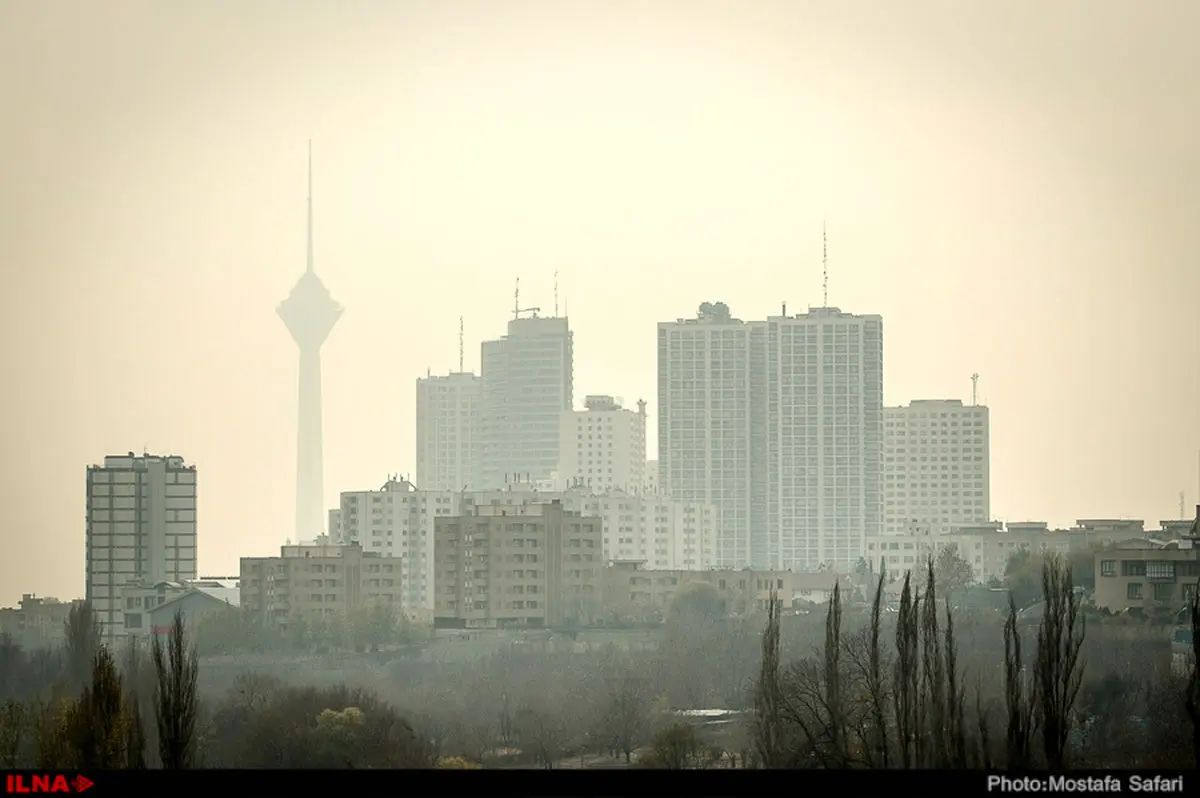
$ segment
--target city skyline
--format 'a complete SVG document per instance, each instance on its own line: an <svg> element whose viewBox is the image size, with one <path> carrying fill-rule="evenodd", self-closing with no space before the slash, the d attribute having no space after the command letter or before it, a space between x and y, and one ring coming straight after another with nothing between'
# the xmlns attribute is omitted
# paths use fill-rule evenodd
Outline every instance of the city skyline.
<svg viewBox="0 0 1200 798"><path fill-rule="evenodd" d="M9 603L25 589L66 596L83 594L81 469L101 456L132 449L182 453L201 470L201 571L233 572L240 554L272 554L294 526L297 354L269 310L289 291L305 253L298 221L305 139L317 142L321 209L314 259L348 313L323 350L325 509L336 506L339 490L376 486L387 473L414 471L414 378L456 365L458 318L476 341L504 334L515 276L533 305L551 306L555 270L576 340L575 393L649 398L649 458L657 441L653 327L718 299L749 319L821 303L820 221L829 219L829 304L886 319L885 405L969 396L972 373L991 412L991 516L1043 519L1058 527L1084 515L1165 519L1196 503L1200 413L1200 337L1197 333L1200 168L1193 140L1198 72L1189 68L1196 4L1157 3L1153 26L1111 8L959 7L922 2L863 8L763 2L755 15L665 0L653 14L619 4L553 4L527 16L493 8L389 4L340 15L316 7L251 15L233 32L216 9L162 5L146 16L78 8L67 25L38 3L15 8L0 37L11 67L0 78L13 104L0 217L5 376L4 423L5 545L21 552L0 568ZM49 51L31 29L57 37ZM473 345L463 368L479 371Z"/></svg>

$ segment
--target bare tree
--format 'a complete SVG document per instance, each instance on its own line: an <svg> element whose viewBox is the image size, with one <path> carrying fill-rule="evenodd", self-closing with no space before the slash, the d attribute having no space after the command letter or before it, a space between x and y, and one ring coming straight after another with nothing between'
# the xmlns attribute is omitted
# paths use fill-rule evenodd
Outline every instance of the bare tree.
<svg viewBox="0 0 1200 798"><path fill-rule="evenodd" d="M649 728L648 691L645 681L631 674L610 678L608 705L602 719L603 736L615 749L623 754L627 763L631 763L633 752L645 741Z"/></svg>
<svg viewBox="0 0 1200 798"><path fill-rule="evenodd" d="M922 659L922 704L928 720L926 727L928 739L919 741L924 746L925 758L924 764L935 767L945 767L947 720L946 716L945 683L938 618L938 607L936 597L936 580L934 570L934 562L931 557L927 563L926 588L922 609L921 634L923 644Z"/></svg>
<svg viewBox="0 0 1200 798"><path fill-rule="evenodd" d="M1022 659L1020 631L1017 624L1017 611L1015 601L1010 595L1009 613L1004 626L1005 654L1005 691L1007 714L1007 729L1006 740L1007 766L1011 769L1028 769L1031 764L1031 741L1033 733L1032 686L1026 688L1026 675Z"/></svg>
<svg viewBox="0 0 1200 798"><path fill-rule="evenodd" d="M755 744L761 765L766 768L779 768L784 766L785 756L782 746L780 672L780 608L776 591L772 590L770 594L767 623L762 640L762 653L760 675L755 688L754 704Z"/></svg>
<svg viewBox="0 0 1200 798"><path fill-rule="evenodd" d="M1045 610L1039 626L1035 670L1038 683L1037 703L1046 766L1060 771L1064 765L1074 706L1082 683L1083 665L1080 655L1084 637L1084 624L1079 615L1079 600L1075 592L1069 563L1057 556L1050 556L1043 566L1042 582Z"/></svg>
<svg viewBox="0 0 1200 798"><path fill-rule="evenodd" d="M125 678L125 739L124 744L127 758L126 767L130 769L145 769L146 738L142 715L140 697L141 655L136 638L131 637L128 651Z"/></svg>
<svg viewBox="0 0 1200 798"><path fill-rule="evenodd" d="M24 704L9 700L0 709L0 767L11 770L20 767L21 762L20 758L26 733L29 728L31 719Z"/></svg>
<svg viewBox="0 0 1200 798"><path fill-rule="evenodd" d="M885 707L887 702L887 687L883 670L883 661L880 644L882 621L882 602L886 577L886 565L882 563L872 606L869 639L869 661L866 687L870 698L872 715L870 748L882 767L886 769L890 766L889 752L888 723Z"/></svg>
<svg viewBox="0 0 1200 798"><path fill-rule="evenodd" d="M90 602L78 602L72 606L64 623L67 677L68 686L71 691L79 691L88 683L93 674L93 667L95 656L101 645L102 632L100 622Z"/></svg>
<svg viewBox="0 0 1200 798"><path fill-rule="evenodd" d="M1185 707L1192 724L1192 742L1194 765L1200 769L1200 580L1189 604L1191 635L1191 664L1185 697Z"/></svg>
<svg viewBox="0 0 1200 798"><path fill-rule="evenodd" d="M831 754L835 767L845 767L847 760L845 739L846 719L844 711L840 669L842 608L839 584L835 583L827 613L824 658L825 703L829 718L828 724Z"/></svg>
<svg viewBox="0 0 1200 798"><path fill-rule="evenodd" d="M918 760L917 743L921 735L920 680L920 665L918 656L919 632L919 612L920 598L914 594L910 574L906 574L898 610L895 642L897 655L894 667L893 695L900 761L900 766L906 769L914 767Z"/></svg>
<svg viewBox="0 0 1200 798"><path fill-rule="evenodd" d="M152 650L157 679L156 696L156 713L159 753L162 766L167 769L186 769L192 766L195 750L198 707L197 681L198 675L198 660L194 646L188 646L182 610L176 612L165 650L161 640L155 635Z"/></svg>

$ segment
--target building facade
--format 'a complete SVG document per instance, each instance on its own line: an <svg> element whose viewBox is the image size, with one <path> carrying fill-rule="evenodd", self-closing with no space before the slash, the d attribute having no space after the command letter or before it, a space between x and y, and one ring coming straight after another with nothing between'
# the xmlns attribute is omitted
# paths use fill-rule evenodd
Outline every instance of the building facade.
<svg viewBox="0 0 1200 798"><path fill-rule="evenodd" d="M129 583L186 582L197 578L197 475L195 467L176 456L130 455L105 457L104 464L87 468L86 597L96 612L108 641L123 635L124 610L121 593Z"/></svg>
<svg viewBox="0 0 1200 798"><path fill-rule="evenodd" d="M1187 606L1195 596L1200 575L1200 550L1190 541L1167 545L1146 539L1121 542L1108 549L1095 553L1095 606L1115 612L1133 609L1176 612Z"/></svg>
<svg viewBox="0 0 1200 798"><path fill-rule="evenodd" d="M402 557L391 557L364 550L360 545L283 545L278 557L241 558L239 579L240 606L263 620L285 629L300 619L311 621L316 617L338 618L382 604L404 613L405 565Z"/></svg>
<svg viewBox="0 0 1200 798"><path fill-rule="evenodd" d="M696 318L658 324L658 452L660 489L676 500L714 505L717 509L719 533L715 555L717 567L739 568L764 565L769 559L767 511L767 463L768 459L766 325L735 319L723 303L703 303Z"/></svg>
<svg viewBox="0 0 1200 798"><path fill-rule="evenodd" d="M65 624L72 608L82 602L76 601L66 602L50 597L44 598L24 593L17 608L0 608L0 634L8 636L16 644L27 650L59 647L65 642Z"/></svg>
<svg viewBox="0 0 1200 798"><path fill-rule="evenodd" d="M461 498L463 511L469 511L474 506L526 505L559 500L566 510L602 520L602 552L605 560L635 559L646 563L648 567L666 569L707 570L715 566L719 518L714 505L672 499L661 496L634 495L617 490L599 494L580 489L564 491L539 491L522 484L503 491L469 493Z"/></svg>
<svg viewBox="0 0 1200 798"><path fill-rule="evenodd" d="M601 521L570 512L556 502L519 505L477 505L469 515L442 517L435 520L436 599L434 624L445 627L493 628L510 626L557 627L583 622L601 598L603 563Z"/></svg>
<svg viewBox="0 0 1200 798"><path fill-rule="evenodd" d="M421 489L439 491L460 491L468 487L477 489L481 487L479 470L482 455L481 434L481 405L483 394L482 378L470 373L452 373L446 376L427 376L416 381L416 483Z"/></svg>
<svg viewBox="0 0 1200 798"><path fill-rule="evenodd" d="M990 520L990 444L988 407L964 406L960 400L916 400L905 406L886 408L884 412L884 477L885 485L884 534L906 534L928 531L935 535L947 534L958 527L984 524Z"/></svg>
<svg viewBox="0 0 1200 798"><path fill-rule="evenodd" d="M558 466L562 414L573 407L573 337L566 318L545 318L536 316L510 319L507 335L498 340L483 342L481 349L482 397L481 404L481 483L475 488L496 489L516 479L535 481L551 480Z"/></svg>
<svg viewBox="0 0 1200 798"><path fill-rule="evenodd" d="M340 536L332 539L334 543L344 545L357 544L364 550L384 557L401 558L405 567L404 590L400 599L405 609L432 608L434 585L433 535L435 517L457 514L462 494L458 492L421 490L410 482L400 479L390 479L376 491L342 492L339 516Z"/></svg>
<svg viewBox="0 0 1200 798"><path fill-rule="evenodd" d="M848 572L865 553L867 539L883 531L883 345L882 319L876 315L853 315L829 306L768 319L768 527L771 531L769 566L796 571L815 571L822 567Z"/></svg>
<svg viewBox="0 0 1200 798"><path fill-rule="evenodd" d="M865 554L867 537L881 532L883 520L882 320L877 316L857 316L832 308L813 308L803 314L772 317L757 323L734 319L722 303L703 304L697 318L658 324L660 489L672 497L713 503L721 512L717 559L720 567L752 567L812 571L822 566L846 570Z"/></svg>
<svg viewBox="0 0 1200 798"><path fill-rule="evenodd" d="M614 489L636 494L644 490L646 478L646 403L639 400L636 412L623 408L619 400L609 396L587 396L584 410L563 412L560 434L560 451L556 482L558 488L582 487L597 494Z"/></svg>

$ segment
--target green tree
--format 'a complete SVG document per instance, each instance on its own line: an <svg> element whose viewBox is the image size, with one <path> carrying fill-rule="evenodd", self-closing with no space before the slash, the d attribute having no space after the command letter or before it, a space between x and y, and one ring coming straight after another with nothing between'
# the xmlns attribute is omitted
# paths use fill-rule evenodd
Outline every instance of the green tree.
<svg viewBox="0 0 1200 798"><path fill-rule="evenodd" d="M957 544L949 544L941 549L938 553L932 569L932 576L947 598L957 594L964 588L974 582L974 573L971 565L960 554Z"/></svg>
<svg viewBox="0 0 1200 798"><path fill-rule="evenodd" d="M186 769L192 766L195 750L198 703L197 681L198 677L198 661L195 647L188 644L182 611L176 611L165 649L160 637L154 636L152 652L157 679L156 692L156 714L160 760L165 769Z"/></svg>
<svg viewBox="0 0 1200 798"><path fill-rule="evenodd" d="M93 659L92 680L77 700L68 705L61 716L59 733L65 738L60 750L62 760L53 766L59 769L76 768L83 770L111 770L127 768L126 728L129 718L123 694L122 680L107 647L100 646Z"/></svg>
<svg viewBox="0 0 1200 798"><path fill-rule="evenodd" d="M92 675L95 657L101 646L101 625L99 619L89 602L78 602L72 606L64 623L65 648L66 652L66 677L68 687L72 692L82 690Z"/></svg>
<svg viewBox="0 0 1200 798"><path fill-rule="evenodd" d="M1010 597L1018 610L1026 608L1037 602L1041 596L1041 581L1043 557L1023 547L1011 554L1006 564L1004 583L1009 590Z"/></svg>

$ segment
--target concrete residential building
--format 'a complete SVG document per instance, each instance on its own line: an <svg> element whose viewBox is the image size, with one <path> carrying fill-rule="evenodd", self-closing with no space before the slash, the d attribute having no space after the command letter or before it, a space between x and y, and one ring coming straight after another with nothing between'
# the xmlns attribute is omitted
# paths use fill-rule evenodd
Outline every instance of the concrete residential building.
<svg viewBox="0 0 1200 798"><path fill-rule="evenodd" d="M587 518L565 510L559 501L545 504L476 506L471 515L436 518L435 550L437 581L435 626L483 628L512 626L557 627L585 621L600 600L604 563L601 551L601 525L599 519Z"/></svg>
<svg viewBox="0 0 1200 798"><path fill-rule="evenodd" d="M392 606L398 613L405 610L403 602L405 569L403 559L366 551L357 545L331 545L282 546L279 557L241 558L239 583L241 606L267 621L286 628L300 618L310 620L316 617L341 617L377 605Z"/></svg>
<svg viewBox="0 0 1200 798"><path fill-rule="evenodd" d="M341 507L328 510L328 537L333 541L337 541L342 540Z"/></svg>
<svg viewBox="0 0 1200 798"><path fill-rule="evenodd" d="M24 593L17 608L0 608L0 635L8 635L14 643L27 650L60 647L65 639L65 624L71 609L82 601L65 602L51 597L43 598Z"/></svg>
<svg viewBox="0 0 1200 798"><path fill-rule="evenodd" d="M958 527L984 524L990 520L990 448L988 407L964 405L960 400L914 400L907 406L884 408L884 534L907 534L928 531L935 535L946 534Z"/></svg>
<svg viewBox="0 0 1200 798"><path fill-rule="evenodd" d="M429 376L417 380L416 431L416 483L422 490L459 491L469 488L481 488L481 405L483 394L482 378L470 373L452 373L446 376Z"/></svg>
<svg viewBox="0 0 1200 798"><path fill-rule="evenodd" d="M559 488L582 487L596 493L614 489L636 494L643 490L646 480L646 403L639 400L637 411L624 409L619 400L609 396L588 396L585 401L585 411L564 411L562 418L557 484Z"/></svg>
<svg viewBox="0 0 1200 798"><path fill-rule="evenodd" d="M648 460L645 465L645 479L643 493L647 495L655 496L660 494L665 495L661 490L659 476L659 464L658 460Z"/></svg>
<svg viewBox="0 0 1200 798"><path fill-rule="evenodd" d="M1096 606L1115 612L1131 609L1177 611L1188 605L1195 595L1200 574L1200 550L1190 539L1176 544L1163 544L1156 541L1142 539L1122 542L1095 555L1096 566L1094 602Z"/></svg>
<svg viewBox="0 0 1200 798"><path fill-rule="evenodd" d="M434 576L433 543L435 517L457 514L461 495L457 492L420 490L407 480L391 478L379 490L345 492L341 493L340 536L333 541L341 545L358 544L366 551L385 557L402 558L405 567L404 590L399 599L406 609L433 609Z"/></svg>
<svg viewBox="0 0 1200 798"><path fill-rule="evenodd" d="M867 539L883 531L883 342L882 319L876 315L853 315L829 306L768 319L768 492L771 568L808 572L824 567L848 573L865 553Z"/></svg>
<svg viewBox="0 0 1200 798"><path fill-rule="evenodd" d="M105 457L104 464L87 468L86 595L101 622L106 639L110 641L123 635L124 617L122 592L128 583L186 582L197 578L197 470L178 456L129 455Z"/></svg>
<svg viewBox="0 0 1200 798"><path fill-rule="evenodd" d="M766 329L765 323L747 323L733 317L725 303L703 303L696 318L658 323L658 448L660 489L673 499L714 505L719 515L715 561L718 567L739 568L764 565L770 560L767 512L767 463L768 459Z"/></svg>
<svg viewBox="0 0 1200 798"><path fill-rule="evenodd" d="M483 385L481 431L482 456L480 489L496 489L515 479L539 481L552 479L558 466L562 412L571 410L573 402L573 337L566 318L546 318L535 316L509 320L507 335L499 340L483 342L481 349L481 369Z"/></svg>
<svg viewBox="0 0 1200 798"><path fill-rule="evenodd" d="M214 584L212 580L184 583L168 581L155 584L135 583L126 586L122 591L124 613L122 637L126 639L168 635L177 612L183 614L186 625L191 628L205 616L238 605L237 598L219 597L213 587L202 588L200 584L209 585Z"/></svg>
<svg viewBox="0 0 1200 798"><path fill-rule="evenodd" d="M661 618L679 591L694 583L712 584L730 614L743 614L767 609L773 590L779 601L790 608L797 600L821 604L828 601L836 584L840 583L843 591L851 590L849 579L831 572L809 573L795 573L788 571L725 570L689 571L649 569L639 561L616 561L604 570L604 617L642 619Z"/></svg>
<svg viewBox="0 0 1200 798"><path fill-rule="evenodd" d="M605 560L635 559L645 562L649 568L705 570L715 567L716 541L718 537L718 515L713 505L696 502L685 502L661 496L638 496L616 490L601 494L579 489L564 491L538 491L522 485L502 491L468 493L462 499L464 513L474 506L522 505L561 501L566 511L601 520L603 537L602 551Z"/></svg>

